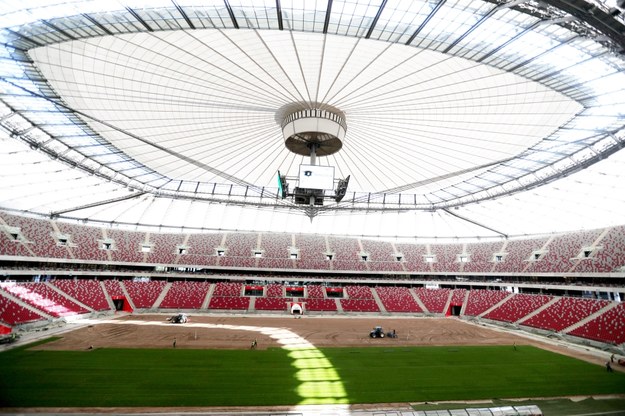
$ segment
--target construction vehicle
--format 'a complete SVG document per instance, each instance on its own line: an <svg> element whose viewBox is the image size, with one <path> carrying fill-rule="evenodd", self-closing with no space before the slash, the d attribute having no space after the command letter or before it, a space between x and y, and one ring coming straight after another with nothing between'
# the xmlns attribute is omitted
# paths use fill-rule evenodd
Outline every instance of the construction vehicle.
<svg viewBox="0 0 625 416"><path fill-rule="evenodd" d="M172 323L179 324L187 323L189 320L188 314L180 313L178 314L166 319Z"/></svg>
<svg viewBox="0 0 625 416"><path fill-rule="evenodd" d="M370 333L370 337L373 338L384 338L385 336L385 334L383 328L380 326L376 326Z"/></svg>

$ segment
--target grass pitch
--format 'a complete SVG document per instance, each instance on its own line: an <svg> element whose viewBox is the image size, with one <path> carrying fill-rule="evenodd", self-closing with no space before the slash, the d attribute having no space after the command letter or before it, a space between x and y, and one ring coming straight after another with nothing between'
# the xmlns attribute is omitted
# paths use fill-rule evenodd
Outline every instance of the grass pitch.
<svg viewBox="0 0 625 416"><path fill-rule="evenodd" d="M375 403L489 399L504 398L612 394L625 394L625 373L607 373L603 367L528 346L519 346L517 350L506 347L323 348L310 354L296 355L282 349L254 350L127 349L98 349L90 351L38 351L24 347L0 353L0 407L30 407L205 406L258 406L335 403Z"/></svg>

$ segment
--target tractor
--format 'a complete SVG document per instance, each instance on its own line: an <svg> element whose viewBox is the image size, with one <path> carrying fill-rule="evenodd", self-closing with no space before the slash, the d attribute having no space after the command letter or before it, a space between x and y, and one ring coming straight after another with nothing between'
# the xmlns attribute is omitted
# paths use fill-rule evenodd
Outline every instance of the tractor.
<svg viewBox="0 0 625 416"><path fill-rule="evenodd" d="M384 338L385 336L385 334L382 327L380 326L376 326L369 334L371 338Z"/></svg>
<svg viewBox="0 0 625 416"><path fill-rule="evenodd" d="M180 324L187 323L189 319L187 314L181 313L176 315L175 315L167 319L169 321L172 323L176 324Z"/></svg>

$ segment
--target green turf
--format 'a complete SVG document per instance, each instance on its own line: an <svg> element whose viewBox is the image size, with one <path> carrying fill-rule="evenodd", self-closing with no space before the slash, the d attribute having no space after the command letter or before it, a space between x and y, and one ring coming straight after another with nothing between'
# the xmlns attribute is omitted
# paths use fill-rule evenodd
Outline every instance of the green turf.
<svg viewBox="0 0 625 416"><path fill-rule="evenodd" d="M462 400L625 393L625 373L608 374L603 367L523 345L516 351L509 347L324 348L312 355L295 360L282 349L256 350L118 349L99 349L91 351L37 351L23 348L0 353L0 407L63 406L206 406L311 404L338 401L353 403L398 402L413 402L458 399Z"/></svg>

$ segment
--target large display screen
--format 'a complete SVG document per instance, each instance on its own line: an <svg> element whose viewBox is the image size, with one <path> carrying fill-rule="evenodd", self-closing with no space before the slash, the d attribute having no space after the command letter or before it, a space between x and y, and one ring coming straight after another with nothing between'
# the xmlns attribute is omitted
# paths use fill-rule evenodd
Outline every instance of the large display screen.
<svg viewBox="0 0 625 416"><path fill-rule="evenodd" d="M332 190L334 186L334 167L328 166L304 165L300 165L299 176L299 187L307 189Z"/></svg>

